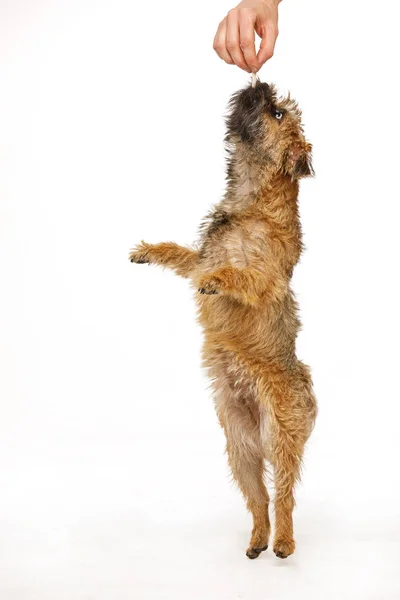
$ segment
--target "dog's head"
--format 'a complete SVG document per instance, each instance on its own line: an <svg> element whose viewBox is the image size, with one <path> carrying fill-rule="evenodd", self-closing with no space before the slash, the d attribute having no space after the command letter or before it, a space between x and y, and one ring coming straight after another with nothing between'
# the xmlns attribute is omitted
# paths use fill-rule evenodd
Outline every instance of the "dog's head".
<svg viewBox="0 0 400 600"><path fill-rule="evenodd" d="M230 101L227 122L227 139L228 143L240 141L253 159L266 164L272 171L281 172L294 179L314 175L311 159L312 146L305 139L301 122L301 112L296 103L289 96L278 100L274 86L257 81L254 87L250 86L234 94Z"/></svg>

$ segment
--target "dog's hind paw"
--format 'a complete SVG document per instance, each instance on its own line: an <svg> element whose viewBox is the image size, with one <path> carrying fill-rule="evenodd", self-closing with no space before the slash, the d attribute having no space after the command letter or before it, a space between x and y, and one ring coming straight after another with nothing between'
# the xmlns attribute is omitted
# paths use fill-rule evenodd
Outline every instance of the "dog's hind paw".
<svg viewBox="0 0 400 600"><path fill-rule="evenodd" d="M253 559L257 558L260 554L268 548L268 545L264 545L266 546L259 548L255 548L251 547L246 551L246 555L249 559Z"/></svg>
<svg viewBox="0 0 400 600"><path fill-rule="evenodd" d="M278 540L274 543L273 550L277 557L282 559L286 558L294 552L295 548L295 544L294 540L286 540L280 539L282 540Z"/></svg>

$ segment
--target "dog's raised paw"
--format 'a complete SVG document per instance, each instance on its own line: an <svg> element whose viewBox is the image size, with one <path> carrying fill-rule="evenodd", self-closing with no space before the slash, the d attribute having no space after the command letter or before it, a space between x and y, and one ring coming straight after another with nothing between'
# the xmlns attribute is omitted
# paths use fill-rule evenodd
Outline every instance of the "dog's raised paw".
<svg viewBox="0 0 400 600"><path fill-rule="evenodd" d="M148 261L143 258L139 258L131 257L130 260L131 263L140 264L148 264L149 261Z"/></svg>
<svg viewBox="0 0 400 600"><path fill-rule="evenodd" d="M148 248L143 245L139 245L131 250L129 254L129 259L131 263L140 264L148 264L150 261L148 255Z"/></svg>
<svg viewBox="0 0 400 600"><path fill-rule="evenodd" d="M214 276L204 276L199 282L198 292L201 294L211 295L218 294L220 290L221 282L218 277Z"/></svg>

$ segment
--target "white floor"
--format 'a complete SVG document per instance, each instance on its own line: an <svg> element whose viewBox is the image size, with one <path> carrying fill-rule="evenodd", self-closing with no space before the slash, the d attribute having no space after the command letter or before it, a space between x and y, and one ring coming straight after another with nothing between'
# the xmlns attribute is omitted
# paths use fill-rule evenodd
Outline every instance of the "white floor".
<svg viewBox="0 0 400 600"><path fill-rule="evenodd" d="M400 521L397 514L386 514L382 507L370 505L367 490L358 508L351 502L346 513L346 494L327 494L326 484L318 491L318 472L327 457L307 457L310 468L317 476L315 480L307 476L299 491L296 513L297 552L285 561L277 559L270 549L252 562L244 555L249 535L250 521L239 495L228 480L222 449L222 436L153 438L146 433L133 439L100 439L79 437L68 440L47 435L41 439L31 440L23 454L11 440L7 440L7 455L2 459L0 513L0 598L4 600L171 600L179 599L248 600L303 598L319 600L398 600L400 596ZM371 511L380 516L371 518Z"/></svg>

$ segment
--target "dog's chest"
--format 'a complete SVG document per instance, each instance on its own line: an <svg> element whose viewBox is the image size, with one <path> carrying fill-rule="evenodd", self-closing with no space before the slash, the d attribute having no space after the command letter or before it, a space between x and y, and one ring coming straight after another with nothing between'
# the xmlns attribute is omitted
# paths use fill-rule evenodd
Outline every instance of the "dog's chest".
<svg viewBox="0 0 400 600"><path fill-rule="evenodd" d="M217 209L205 217L200 226L200 253L203 257L209 248L229 231L232 230L234 222L234 217L224 210L217 208Z"/></svg>
<svg viewBox="0 0 400 600"><path fill-rule="evenodd" d="M216 210L203 225L202 241L200 249L200 255L203 267L207 269L214 269L220 266L228 264L237 268L244 268L250 265L256 256L266 252L267 240L267 233L264 224L255 219L249 218L244 219L227 213L223 211Z"/></svg>

